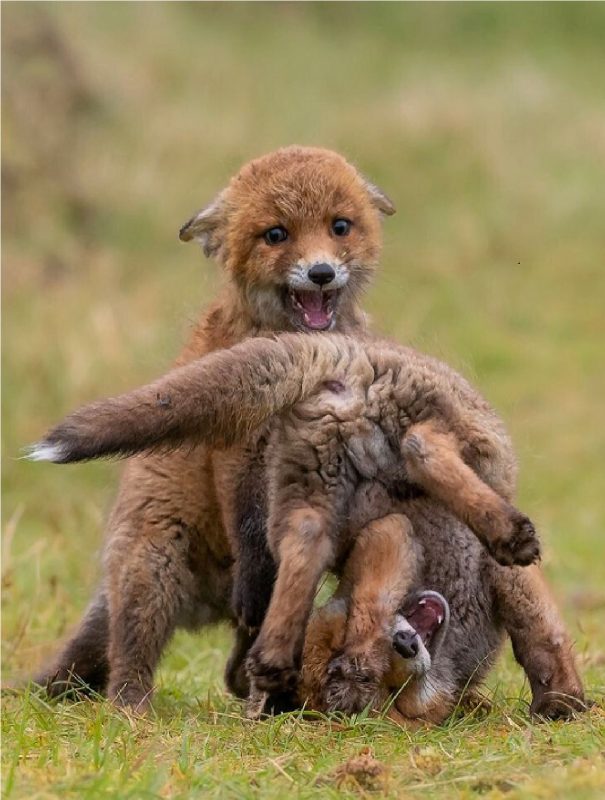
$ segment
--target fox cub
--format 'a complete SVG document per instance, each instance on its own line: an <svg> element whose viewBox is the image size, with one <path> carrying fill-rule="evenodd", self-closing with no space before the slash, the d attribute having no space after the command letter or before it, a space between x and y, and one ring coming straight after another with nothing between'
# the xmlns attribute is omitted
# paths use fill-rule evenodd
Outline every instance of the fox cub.
<svg viewBox="0 0 605 800"><path fill-rule="evenodd" d="M540 552L532 522L512 505L516 468L510 440L494 411L462 377L440 362L406 348L375 340L363 343L350 337L284 335L271 339L252 340L184 366L148 386L112 400L97 402L71 415L36 446L32 456L61 463L200 443L226 447L265 437L264 473L268 545L278 566L276 582L260 632L250 649L241 683L254 697L278 706L288 698L296 700L308 621L319 578L328 568L347 575L347 558L365 540L365 559L352 559L359 577L345 582L348 608L340 652L327 663L318 706L354 710L376 698L388 672L384 654L385 630L410 596L424 586L447 597L456 626L468 626L453 648L444 648L431 673L433 718L451 708L462 688L490 663L505 626L534 691L533 711L555 716L581 704L582 692L567 635L535 569L509 568L534 563ZM385 548L395 549L392 559L372 559L372 544L386 528ZM371 592L361 601L368 586L381 586L386 582L390 590ZM449 664L440 683L438 663ZM469 528L494 558L487 558ZM433 619L446 617L443 606Z"/></svg>

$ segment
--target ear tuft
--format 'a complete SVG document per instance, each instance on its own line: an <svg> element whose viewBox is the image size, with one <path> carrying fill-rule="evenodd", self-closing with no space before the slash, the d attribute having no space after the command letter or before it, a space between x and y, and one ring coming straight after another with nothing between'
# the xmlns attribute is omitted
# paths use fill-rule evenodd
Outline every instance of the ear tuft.
<svg viewBox="0 0 605 800"><path fill-rule="evenodd" d="M396 213L396 209L393 203L386 193L373 183L366 179L364 179L364 183L373 204L380 212L382 214L386 216L391 216Z"/></svg>
<svg viewBox="0 0 605 800"><path fill-rule="evenodd" d="M184 242L195 240L200 243L206 256L215 255L220 248L221 242L219 231L225 215L224 192L221 192L211 203L203 208L183 225L179 232L179 239Z"/></svg>

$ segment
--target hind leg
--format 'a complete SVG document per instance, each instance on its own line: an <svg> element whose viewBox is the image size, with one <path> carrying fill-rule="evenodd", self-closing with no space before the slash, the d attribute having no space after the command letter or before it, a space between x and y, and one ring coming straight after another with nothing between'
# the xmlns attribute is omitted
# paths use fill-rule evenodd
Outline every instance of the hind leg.
<svg viewBox="0 0 605 800"><path fill-rule="evenodd" d="M87 694L92 692L101 693L105 691L109 672L108 652L109 632L109 616L107 598L104 590L100 590L88 608L76 634L70 639L54 662L34 679L34 683L44 686L50 696L57 697L67 694Z"/></svg>
<svg viewBox="0 0 605 800"><path fill-rule="evenodd" d="M257 633L251 631L238 623L235 630L235 640L226 665L224 677L227 688L232 694L241 699L245 699L249 695L250 689L250 683L246 671L245 664L246 658L250 649L254 643Z"/></svg>
<svg viewBox="0 0 605 800"><path fill-rule="evenodd" d="M227 534L232 542L235 555L232 602L234 614L240 625L249 630L259 632L269 605L278 567L269 548L267 525L268 513L266 472L264 462L257 453L244 462L244 470L237 484L237 490L228 501L232 508L232 515L227 525Z"/></svg>
<svg viewBox="0 0 605 800"><path fill-rule="evenodd" d="M352 713L363 709L375 698L381 681L390 665L392 627L395 615L405 597L418 580L422 556L419 545L413 535L411 523L404 515L391 514L368 524L359 534L352 552L347 561L339 593L349 594L349 607L342 651L329 665L327 671L328 678L325 696L325 707Z"/></svg>
<svg viewBox="0 0 605 800"><path fill-rule="evenodd" d="M190 539L192 535L179 520L169 519L165 527L157 525L142 530L135 536L130 529L118 533L107 555L107 570L111 580L109 595L110 599L109 673L108 696L117 704L142 712L148 706L153 687L153 676L162 652L179 622L187 623L192 619L196 585L190 562Z"/></svg>
<svg viewBox="0 0 605 800"><path fill-rule="evenodd" d="M250 464L250 473L245 475L241 482L235 499L234 528L233 538L236 544L234 548L236 555L233 572L232 610L237 621L235 640L225 671L225 681L228 689L237 697L244 698L249 694L250 687L245 668L245 661L249 651L256 639L270 603L277 567L268 546L267 535L267 515L264 473L259 473L258 465Z"/></svg>
<svg viewBox="0 0 605 800"><path fill-rule="evenodd" d="M246 658L258 635L270 602L276 574L276 566L265 541L254 542L254 547L242 538L234 568L234 585L232 595L232 609L237 621L234 644L225 671L225 681L228 689L237 697L244 698L249 694L249 683L245 668ZM258 528L258 537L265 537L265 528Z"/></svg>
<svg viewBox="0 0 605 800"><path fill-rule="evenodd" d="M242 540L234 567L234 586L232 596L232 609L237 621L234 644L225 671L225 682L229 690L237 697L244 698L249 694L249 683L245 668L246 658L258 635L265 615L268 610L275 581L276 567L265 541L262 547L250 547ZM259 536L266 536L262 527L259 531Z"/></svg>
<svg viewBox="0 0 605 800"><path fill-rule="evenodd" d="M530 710L532 714L551 719L571 716L573 712L585 709L583 688L576 667L571 640L540 569L536 566L525 568L500 569L494 566L494 582L496 591L497 609L511 638L515 657L523 668L529 680L533 695Z"/></svg>

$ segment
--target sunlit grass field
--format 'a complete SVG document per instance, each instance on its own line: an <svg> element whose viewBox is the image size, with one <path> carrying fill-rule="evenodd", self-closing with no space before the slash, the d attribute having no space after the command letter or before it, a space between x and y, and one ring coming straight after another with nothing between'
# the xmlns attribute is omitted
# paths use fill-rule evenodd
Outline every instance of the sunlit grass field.
<svg viewBox="0 0 605 800"><path fill-rule="evenodd" d="M158 674L154 716L136 723L103 703L51 704L27 692L2 692L3 780L5 798L355 797L376 792L390 797L601 798L605 791L605 423L605 4L201 4L20 4L2 5L3 161L3 614L3 685L16 686L47 658L79 619L98 577L103 522L115 490L120 467L104 464L62 467L18 461L19 451L74 405L133 386L166 370L199 311L216 293L222 276L195 248L178 244L176 233L191 212L209 200L243 161L286 143L320 144L342 151L393 197L399 212L385 223L384 263L366 302L377 330L448 360L476 383L509 423L521 459L520 505L537 522L545 545L545 567L570 626L593 709L573 723L532 724L527 717L528 687L508 651L488 682L492 711L453 719L445 727L409 734L375 718L305 721L294 715L260 723L247 723L221 683L230 632L221 628L175 637ZM351 762L367 748L365 770Z"/></svg>

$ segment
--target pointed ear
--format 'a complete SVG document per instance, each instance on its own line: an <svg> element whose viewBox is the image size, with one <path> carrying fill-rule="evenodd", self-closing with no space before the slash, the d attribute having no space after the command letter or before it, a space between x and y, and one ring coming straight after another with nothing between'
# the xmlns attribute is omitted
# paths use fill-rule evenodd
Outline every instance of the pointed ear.
<svg viewBox="0 0 605 800"><path fill-rule="evenodd" d="M364 183L367 191L373 204L383 215L390 216L396 213L395 206L388 196L377 186L368 180L364 178Z"/></svg>
<svg viewBox="0 0 605 800"><path fill-rule="evenodd" d="M187 222L182 226L179 232L179 237L181 241L187 242L193 239L200 243L206 256L210 257L216 254L221 245L220 232L221 224L224 220L226 211L225 205L225 191L215 197L213 201L198 212Z"/></svg>

